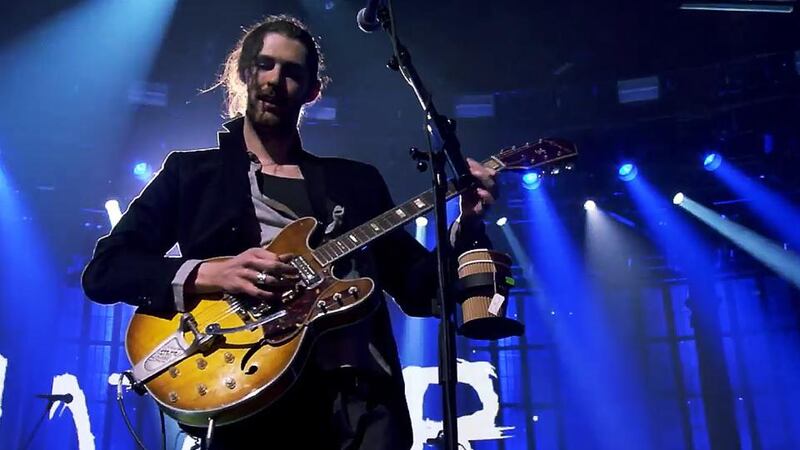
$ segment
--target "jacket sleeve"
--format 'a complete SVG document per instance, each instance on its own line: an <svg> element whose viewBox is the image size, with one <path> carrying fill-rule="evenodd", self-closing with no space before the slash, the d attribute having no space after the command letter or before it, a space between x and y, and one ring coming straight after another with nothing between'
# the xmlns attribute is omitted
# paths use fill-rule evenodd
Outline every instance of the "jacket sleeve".
<svg viewBox="0 0 800 450"><path fill-rule="evenodd" d="M82 285L87 297L99 303L109 304L121 301L155 311L171 312L176 309L172 283L182 265L188 261L184 258L165 257L165 253L177 242L179 184L178 153L172 153L166 159L161 170L132 203L112 231L97 242L93 256L82 275Z"/></svg>
<svg viewBox="0 0 800 450"><path fill-rule="evenodd" d="M422 317L435 315L431 304L436 296L438 272L435 251L429 251L415 239L404 229L400 228L375 242L374 249L379 281L386 292L391 295L407 315ZM451 262L456 263L452 256L478 245L489 245L481 220L478 224L470 224L459 229L459 224L451 229L451 239L455 242L447 249L451 256ZM385 182L377 170L373 169L371 177L377 198L380 213L389 210L395 206Z"/></svg>

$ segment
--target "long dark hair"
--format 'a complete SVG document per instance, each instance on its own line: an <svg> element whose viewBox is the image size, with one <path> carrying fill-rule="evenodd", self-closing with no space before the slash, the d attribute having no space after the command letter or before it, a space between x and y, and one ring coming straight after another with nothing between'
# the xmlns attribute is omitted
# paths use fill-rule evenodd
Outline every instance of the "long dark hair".
<svg viewBox="0 0 800 450"><path fill-rule="evenodd" d="M215 85L208 90L223 86L226 96L225 107L228 118L243 115L247 106L247 89L246 82L248 71L252 69L256 57L261 51L264 36L268 33L277 33L289 38L299 40L307 49L307 64L310 80L319 80L322 88L329 82L329 78L323 75L325 68L323 55L317 38L312 36L307 26L297 18L287 15L271 15L245 31L243 36L232 51L228 54L222 71Z"/></svg>

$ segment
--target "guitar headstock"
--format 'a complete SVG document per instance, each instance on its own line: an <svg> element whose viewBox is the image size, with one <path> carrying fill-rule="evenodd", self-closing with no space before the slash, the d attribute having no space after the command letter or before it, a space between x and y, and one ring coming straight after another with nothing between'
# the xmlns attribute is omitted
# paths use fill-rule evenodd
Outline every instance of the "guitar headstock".
<svg viewBox="0 0 800 450"><path fill-rule="evenodd" d="M576 146L571 142L562 139L550 138L543 138L534 143L527 143L521 146L515 146L503 150L492 158L501 162L504 169L513 170L528 170L537 168L547 165L555 165L554 171L558 171L560 166L565 166L569 168L570 160L578 154Z"/></svg>

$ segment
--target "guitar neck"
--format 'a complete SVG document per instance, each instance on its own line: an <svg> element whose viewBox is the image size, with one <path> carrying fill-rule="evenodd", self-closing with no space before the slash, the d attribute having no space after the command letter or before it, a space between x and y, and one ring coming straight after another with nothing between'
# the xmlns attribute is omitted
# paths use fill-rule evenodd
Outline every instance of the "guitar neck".
<svg viewBox="0 0 800 450"><path fill-rule="evenodd" d="M430 189L421 194L357 227L335 238L316 248L312 253L318 262L324 266L331 264L390 232L404 225L410 221L432 210L434 205L434 190ZM482 162L484 167L499 171L504 168L504 164L494 157ZM462 190L458 189L450 180L445 198L450 199L460 194Z"/></svg>

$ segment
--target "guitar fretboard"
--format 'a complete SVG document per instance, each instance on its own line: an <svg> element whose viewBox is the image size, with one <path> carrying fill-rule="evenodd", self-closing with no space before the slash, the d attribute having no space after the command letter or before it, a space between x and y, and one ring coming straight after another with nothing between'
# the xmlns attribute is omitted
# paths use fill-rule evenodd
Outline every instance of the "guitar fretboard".
<svg viewBox="0 0 800 450"><path fill-rule="evenodd" d="M355 228L321 245L314 250L313 254L317 261L324 266L328 265L390 232L433 209L434 198L433 189L423 192L423 193ZM482 166L496 170L502 170L503 164L497 160L492 158L483 162ZM460 193L453 182L449 182L446 198L450 199Z"/></svg>

